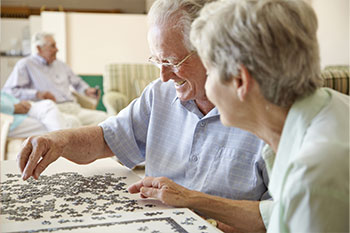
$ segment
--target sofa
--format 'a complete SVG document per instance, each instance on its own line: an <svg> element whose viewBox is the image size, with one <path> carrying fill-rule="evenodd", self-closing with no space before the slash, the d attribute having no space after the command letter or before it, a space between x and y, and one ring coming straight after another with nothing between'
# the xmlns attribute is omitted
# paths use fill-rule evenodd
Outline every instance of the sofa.
<svg viewBox="0 0 350 233"><path fill-rule="evenodd" d="M105 70L103 76L103 82L104 94L102 98L103 103L109 115L115 115L121 110L127 106L131 101L140 96L144 88L152 81L158 78L160 73L159 69L153 65L149 64L132 64L116 63L114 64L109 64L105 66Z"/></svg>

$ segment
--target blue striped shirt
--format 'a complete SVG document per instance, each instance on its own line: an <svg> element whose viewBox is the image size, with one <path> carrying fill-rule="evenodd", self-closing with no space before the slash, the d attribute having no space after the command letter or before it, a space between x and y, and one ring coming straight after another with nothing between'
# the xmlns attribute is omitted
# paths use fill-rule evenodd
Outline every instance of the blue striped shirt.
<svg viewBox="0 0 350 233"><path fill-rule="evenodd" d="M105 141L121 162L130 168L146 160L146 176L164 176L190 189L232 199L259 200L270 198L267 191L268 178L261 152L264 143L254 135L237 128L223 126L220 121L220 116L216 108L212 109L208 114L204 116L193 101L183 102L176 97L176 92L172 81L164 83L158 79L150 84L145 90L140 98L136 99L116 116L111 117L101 124L104 134Z"/></svg>
<svg viewBox="0 0 350 233"><path fill-rule="evenodd" d="M40 56L38 54L26 57L18 61L3 88L3 91L8 93L22 100L37 100L36 95L37 91L50 91L55 97L57 103L70 102L75 100L70 90L71 85L78 93L84 93L85 89L90 86L81 79L81 78L75 75L68 65L56 59L51 65L47 64L46 60Z"/></svg>

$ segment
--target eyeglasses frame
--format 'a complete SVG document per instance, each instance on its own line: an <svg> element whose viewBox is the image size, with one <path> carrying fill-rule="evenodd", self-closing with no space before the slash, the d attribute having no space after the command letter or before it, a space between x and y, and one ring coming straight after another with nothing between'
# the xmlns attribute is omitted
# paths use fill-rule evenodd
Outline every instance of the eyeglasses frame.
<svg viewBox="0 0 350 233"><path fill-rule="evenodd" d="M163 63L156 61L151 55L148 59L149 63L150 62L159 68L161 68L163 66L170 67L174 70L178 70L181 65L194 54L197 52L195 51L191 51L188 55L179 62L177 64L169 63L171 62L165 63Z"/></svg>

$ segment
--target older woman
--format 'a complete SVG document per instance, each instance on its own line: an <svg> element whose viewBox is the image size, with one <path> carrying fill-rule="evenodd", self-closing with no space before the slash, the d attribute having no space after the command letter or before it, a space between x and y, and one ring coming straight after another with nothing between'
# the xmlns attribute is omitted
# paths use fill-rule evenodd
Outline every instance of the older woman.
<svg viewBox="0 0 350 233"><path fill-rule="evenodd" d="M320 77L319 52L316 35L317 25L316 15L311 7L301 0L288 1L284 0L234 1L228 0L207 5L192 26L191 39L207 70L206 92L208 97L219 109L222 121L225 125L239 127L255 134L261 138L269 145L265 148L263 156L268 167L270 178L269 190L274 200L269 212L260 212L268 232L349 232L349 97L327 88L320 88L322 81ZM154 178L148 177L129 188L131 192L141 192L142 197L155 197L170 205L189 207L229 224L239 230L248 231L257 231L262 230L258 217L255 223L251 222L251 227L237 223L237 215L241 214L246 218L257 215L256 211L249 213L234 201L211 196L186 189L165 178Z"/></svg>

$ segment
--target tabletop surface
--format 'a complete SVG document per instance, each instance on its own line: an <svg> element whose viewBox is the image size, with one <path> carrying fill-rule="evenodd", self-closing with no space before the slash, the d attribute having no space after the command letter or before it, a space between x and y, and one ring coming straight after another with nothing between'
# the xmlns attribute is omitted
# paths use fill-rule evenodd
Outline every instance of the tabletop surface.
<svg viewBox="0 0 350 233"><path fill-rule="evenodd" d="M221 232L187 208L173 208L165 205L157 200L149 199L141 199L138 194L131 194L127 193L127 187L140 179L137 175L111 158L101 159L87 165L78 165L63 158L60 158L46 169L37 181L31 178L26 181L22 180L19 170L15 161L1 161L1 184L0 189L1 193L0 200L1 207L0 218L1 232L154 232Z"/></svg>

